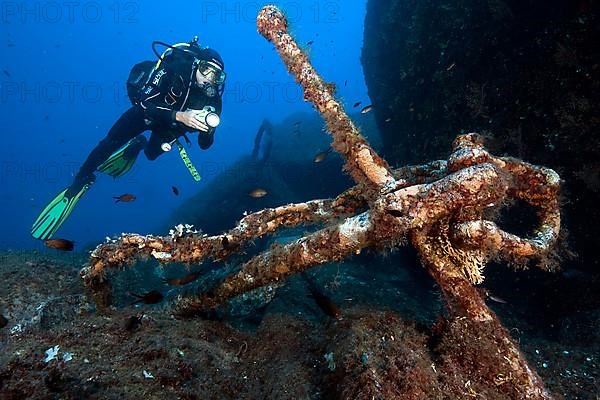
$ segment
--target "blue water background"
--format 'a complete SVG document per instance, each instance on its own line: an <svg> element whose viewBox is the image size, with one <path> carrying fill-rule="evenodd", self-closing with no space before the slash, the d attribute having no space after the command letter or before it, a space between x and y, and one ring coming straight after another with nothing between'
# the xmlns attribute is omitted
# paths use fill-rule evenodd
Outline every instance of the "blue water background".
<svg viewBox="0 0 600 400"><path fill-rule="evenodd" d="M70 183L74 174L89 152L130 105L125 92L125 80L132 65L142 60L154 58L150 45L153 40L175 43L199 36L201 44L217 49L225 60L228 77L221 125L217 131L214 145L207 151L201 151L192 136L193 146L187 151L203 176L201 183L194 183L175 150L150 162L141 154L132 172L119 180L100 174L95 184L78 205L56 236L75 240L79 249L122 232L165 234L159 229L169 214L217 174L251 151L256 130L265 116L276 124L297 111L313 112L311 105L303 101L301 91L287 72L272 45L256 32L255 16L262 2L234 2L153 1L149 2L85 2L73 3L39 2L3 2L0 46L3 50L1 82L2 143L0 147L1 171L0 243L3 249L43 248L41 243L28 236L31 224L47 202ZM307 48L313 63L324 78L337 84L339 96L349 109L355 101L369 102L360 63L365 1L342 2L338 0L322 2L308 1L280 2L291 21L291 30L300 44ZM134 203L116 204L111 197L130 192L138 197ZM179 187L180 197L172 195L171 186Z"/></svg>

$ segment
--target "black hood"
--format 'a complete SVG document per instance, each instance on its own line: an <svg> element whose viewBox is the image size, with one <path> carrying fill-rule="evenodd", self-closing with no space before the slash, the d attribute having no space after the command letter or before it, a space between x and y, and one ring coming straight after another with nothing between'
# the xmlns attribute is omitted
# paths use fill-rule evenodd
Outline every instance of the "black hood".
<svg viewBox="0 0 600 400"><path fill-rule="evenodd" d="M204 49L199 49L198 53L198 57L200 60L209 61L219 66L221 70L224 70L224 63L220 55L216 50L209 48L202 48Z"/></svg>

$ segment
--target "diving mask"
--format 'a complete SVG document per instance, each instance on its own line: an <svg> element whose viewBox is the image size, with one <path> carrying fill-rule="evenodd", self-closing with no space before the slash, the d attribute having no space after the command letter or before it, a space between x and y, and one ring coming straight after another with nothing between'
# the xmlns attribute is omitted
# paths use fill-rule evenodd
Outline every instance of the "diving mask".
<svg viewBox="0 0 600 400"><path fill-rule="evenodd" d="M226 75L224 71L217 65L209 61L200 61L198 64L198 71L208 82L200 83L196 82L197 86L202 90L207 97L215 97L218 93L219 95L223 92Z"/></svg>
<svg viewBox="0 0 600 400"><path fill-rule="evenodd" d="M198 71L208 80L213 84L218 86L224 84L226 78L226 74L220 67L213 63L209 61L200 61L198 65Z"/></svg>

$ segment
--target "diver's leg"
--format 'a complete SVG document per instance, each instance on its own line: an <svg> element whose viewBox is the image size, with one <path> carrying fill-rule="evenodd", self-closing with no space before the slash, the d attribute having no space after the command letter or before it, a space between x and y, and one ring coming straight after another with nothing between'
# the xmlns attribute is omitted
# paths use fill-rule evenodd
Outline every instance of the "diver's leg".
<svg viewBox="0 0 600 400"><path fill-rule="evenodd" d="M153 131L144 149L144 152L148 160L155 160L159 156L164 153L161 147L162 143L166 142L165 135L157 132Z"/></svg>
<svg viewBox="0 0 600 400"><path fill-rule="evenodd" d="M183 136L188 144L190 143L185 134L176 130L170 130L162 131L159 132L153 131L145 148L145 155L149 160L153 160L165 152L161 147L162 144L166 142L171 142L180 137ZM183 162L195 181L201 180L201 177L189 158L184 148L178 140L175 145L178 147L177 151Z"/></svg>
<svg viewBox="0 0 600 400"><path fill-rule="evenodd" d="M94 171L117 150L132 139L144 132L147 128L144 113L142 108L138 106L133 106L122 115L114 124L109 131L106 137L99 142L97 146L93 149L81 167L72 186L74 190L86 183L95 180ZM144 142L142 146L138 148L138 153L145 144Z"/></svg>
<svg viewBox="0 0 600 400"><path fill-rule="evenodd" d="M32 237L43 240L51 238L67 218L79 200L89 188L95 180L94 170L118 148L146 130L143 111L140 107L132 107L118 119L109 132L106 138L102 140L90 154L80 169L72 185L61 192L45 207L33 224L31 231Z"/></svg>
<svg viewBox="0 0 600 400"><path fill-rule="evenodd" d="M97 171L101 172L116 178L120 177L130 171L136 161L138 154L146 145L147 141L144 135L140 134L126 143L110 155L102 164L97 167Z"/></svg>

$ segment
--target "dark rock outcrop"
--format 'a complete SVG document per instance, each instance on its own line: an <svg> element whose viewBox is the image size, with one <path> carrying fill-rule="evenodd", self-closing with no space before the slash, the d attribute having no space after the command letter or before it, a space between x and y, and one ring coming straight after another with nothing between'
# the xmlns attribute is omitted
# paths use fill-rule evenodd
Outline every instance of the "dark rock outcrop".
<svg viewBox="0 0 600 400"><path fill-rule="evenodd" d="M547 337L573 341L595 337L597 329L588 316L600 311L598 238L600 234L600 113L600 47L596 44L600 33L600 3L588 0L434 0L370 0L367 7L362 58L366 81L384 146L383 156L393 165L417 163L446 156L451 142L458 133L473 131L483 133L488 139L487 145L494 153L513 156L555 169L563 179L562 232L559 251L562 272L550 275L531 268L516 278L509 276L506 267L490 269L485 285L500 297L509 299L515 313L530 320L531 326ZM507 230L524 234L523 229L534 225L535 214L518 204L506 210L500 221Z"/></svg>
<svg viewBox="0 0 600 400"><path fill-rule="evenodd" d="M556 169L564 180L564 231L569 233L569 246L578 256L576 263L578 268L597 270L600 262L596 249L600 223L600 161L599 109L600 99L600 49L595 41L600 37L599 4L593 1L490 0L484 1L462 0L370 0L368 4L362 61L377 123L382 135L386 159L392 163L416 163L445 156L454 137L460 132L477 131L488 135L494 152L507 154Z"/></svg>

